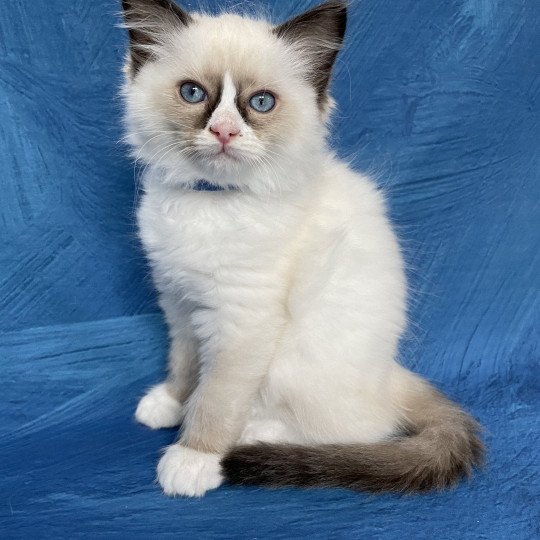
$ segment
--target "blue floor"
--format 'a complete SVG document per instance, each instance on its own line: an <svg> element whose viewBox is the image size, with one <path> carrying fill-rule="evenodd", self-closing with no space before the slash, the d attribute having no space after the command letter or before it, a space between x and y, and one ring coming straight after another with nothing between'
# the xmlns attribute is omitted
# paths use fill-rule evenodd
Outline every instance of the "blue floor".
<svg viewBox="0 0 540 540"><path fill-rule="evenodd" d="M540 311L540 106L540 11L531 0L365 0L353 4L347 44L338 64L334 92L339 104L331 139L338 153L375 176L388 195L392 217L401 237L411 279L411 328L402 345L401 360L468 408L483 423L489 453L486 468L452 492L406 497L365 495L339 490L275 490L223 487L201 500L166 499L154 483L154 469L161 448L175 438L174 431L152 432L131 420L136 402L146 387L162 378L167 337L133 227L134 173L120 140L119 72L126 41L114 15L120 7L115 0L6 0L0 4L0 538L334 538L421 539L444 538L529 539L540 537L539 345ZM275 2L270 7L277 21L314 2Z"/></svg>
<svg viewBox="0 0 540 540"><path fill-rule="evenodd" d="M2 489L0 512L0 537L72 537L97 535L147 538L159 533L178 537L227 538L297 538L532 538L538 523L538 412L535 392L525 373L509 375L505 380L451 380L444 384L485 424L489 458L486 470L450 493L406 497L365 495L339 490L275 490L223 487L200 500L166 499L154 483L154 467L161 447L174 439L175 431L153 432L133 422L132 415L136 400L146 386L162 377L159 360L166 352L166 336L159 315L145 315L97 322L54 326L13 332L3 336L1 376L9 405L0 411L0 474Z"/></svg>

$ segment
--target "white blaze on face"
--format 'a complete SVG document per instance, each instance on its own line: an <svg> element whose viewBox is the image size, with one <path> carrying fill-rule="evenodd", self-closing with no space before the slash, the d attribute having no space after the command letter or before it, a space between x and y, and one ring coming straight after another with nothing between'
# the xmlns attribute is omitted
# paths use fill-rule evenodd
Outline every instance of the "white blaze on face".
<svg viewBox="0 0 540 540"><path fill-rule="evenodd" d="M223 81L222 93L220 101L209 120L208 125L209 129L223 132L226 131L232 134L242 134L245 128L245 123L236 106L236 100L237 90L229 73L226 71Z"/></svg>

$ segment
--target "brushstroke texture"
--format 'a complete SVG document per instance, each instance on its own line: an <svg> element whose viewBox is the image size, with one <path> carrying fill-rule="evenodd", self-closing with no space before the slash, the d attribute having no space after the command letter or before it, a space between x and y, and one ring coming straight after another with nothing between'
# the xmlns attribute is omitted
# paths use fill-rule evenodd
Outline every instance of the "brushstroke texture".
<svg viewBox="0 0 540 540"><path fill-rule="evenodd" d="M450 493L402 499L386 496L377 498L335 490L306 491L222 488L201 501L165 499L152 481L159 448L174 439L174 431L150 432L131 420L135 404L145 387L161 378L167 338L133 229L134 174L120 141L120 104L116 98L126 37L115 25L118 4L111 0L7 1L0 3L0 378L0 538L152 537L273 538L532 538L539 534L539 411L540 142L540 11L534 0L364 0L353 4L345 50L338 60L334 92L339 104L331 140L339 153L378 178L387 192L410 267L412 328L400 352L404 363L423 374L471 410L485 426L490 459L484 473ZM279 21L316 2L274 2L267 9ZM207 0L211 10L222 2Z"/></svg>

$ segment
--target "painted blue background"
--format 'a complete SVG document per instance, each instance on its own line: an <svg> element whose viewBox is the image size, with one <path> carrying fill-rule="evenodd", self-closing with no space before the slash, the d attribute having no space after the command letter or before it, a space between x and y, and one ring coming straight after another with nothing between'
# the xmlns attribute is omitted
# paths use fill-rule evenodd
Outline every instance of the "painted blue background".
<svg viewBox="0 0 540 540"><path fill-rule="evenodd" d="M116 27L118 6L113 0L2 0L0 12L0 538L150 537L249 538L534 538L539 532L538 372L540 184L539 126L540 8L537 0L364 0L353 3L346 46L338 62L334 88L339 107L331 140L339 153L375 176L386 190L410 268L412 327L402 347L402 360L468 407L484 423L490 452L486 470L450 493L404 498L376 497L337 490L277 490L222 488L201 500L168 500L152 482L159 449L174 438L174 431L154 433L132 423L132 411L145 387L161 378L166 350L166 335L133 229L134 173L120 140L119 71L126 44L123 32ZM278 21L314 3L277 1L266 5Z"/></svg>

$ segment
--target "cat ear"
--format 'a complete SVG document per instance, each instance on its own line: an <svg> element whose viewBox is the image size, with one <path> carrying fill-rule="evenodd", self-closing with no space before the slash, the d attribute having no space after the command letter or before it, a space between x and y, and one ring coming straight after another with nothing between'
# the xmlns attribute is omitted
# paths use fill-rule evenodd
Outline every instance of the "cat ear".
<svg viewBox="0 0 540 540"><path fill-rule="evenodd" d="M151 47L159 42L159 36L165 32L180 27L187 26L192 20L191 16L179 7L171 0L122 0L125 26L129 31L131 63L132 73L136 73L152 54Z"/></svg>
<svg viewBox="0 0 540 540"><path fill-rule="evenodd" d="M330 1L297 16L274 28L274 32L278 37L301 47L301 52L309 57L307 63L310 67L309 78L317 92L319 103L322 107L327 99L327 91L334 63L342 44L346 28L347 16L347 3L342 1Z"/></svg>

